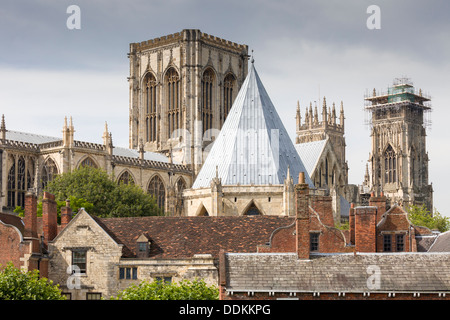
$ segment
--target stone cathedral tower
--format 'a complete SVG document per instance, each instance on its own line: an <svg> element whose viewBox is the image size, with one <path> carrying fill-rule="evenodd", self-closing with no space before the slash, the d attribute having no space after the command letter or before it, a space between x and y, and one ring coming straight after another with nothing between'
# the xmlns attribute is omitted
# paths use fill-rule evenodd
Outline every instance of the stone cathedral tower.
<svg viewBox="0 0 450 320"><path fill-rule="evenodd" d="M432 187L428 181L428 154L426 148L426 138L427 114L431 111L430 98L424 95L421 90L416 91L410 81L404 78L394 80L393 86L388 88L388 92L378 93L374 90L372 96L366 96L366 109L371 115L371 127L372 149L369 161L369 170L371 191L377 194L383 193L388 198L390 203L425 205L432 212L433 205L432 196Z"/></svg>
<svg viewBox="0 0 450 320"><path fill-rule="evenodd" d="M129 56L130 66L129 88L130 92L129 121L129 148L164 153L180 163L191 166L194 176L198 173L209 150L208 146L216 137L224 122L235 98L247 74L248 60L248 46L231 42L194 30L189 29L163 37L138 43L131 43Z"/></svg>

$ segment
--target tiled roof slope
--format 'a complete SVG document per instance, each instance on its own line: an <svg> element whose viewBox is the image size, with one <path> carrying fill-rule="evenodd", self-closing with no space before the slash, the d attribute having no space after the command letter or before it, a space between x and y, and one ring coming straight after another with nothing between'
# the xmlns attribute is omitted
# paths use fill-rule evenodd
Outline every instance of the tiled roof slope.
<svg viewBox="0 0 450 320"><path fill-rule="evenodd" d="M228 291L253 291L332 292L349 292L422 291L450 291L450 255L441 253L409 253L403 254L373 253L355 255L351 254L339 254L325 256L308 260L298 259L297 254L226 254L227 276L226 287ZM369 277L379 270L379 286L368 285Z"/></svg>
<svg viewBox="0 0 450 320"><path fill-rule="evenodd" d="M144 233L151 241L150 258L161 259L191 258L195 254L212 254L214 258L218 258L221 248L227 252L257 252L257 245L263 245L268 242L271 234L276 228L288 225L294 222L293 218L272 216L206 217L144 217L122 218L93 218L119 243L124 244L123 257L136 257L136 240Z"/></svg>
<svg viewBox="0 0 450 320"><path fill-rule="evenodd" d="M429 252L450 252L450 231L446 231L448 232L441 233L437 236L434 242L430 247L428 251Z"/></svg>

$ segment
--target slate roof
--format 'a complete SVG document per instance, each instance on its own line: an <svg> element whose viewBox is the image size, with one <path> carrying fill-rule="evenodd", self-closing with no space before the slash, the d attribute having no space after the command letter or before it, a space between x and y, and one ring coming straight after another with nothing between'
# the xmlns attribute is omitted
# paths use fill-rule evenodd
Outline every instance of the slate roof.
<svg viewBox="0 0 450 320"><path fill-rule="evenodd" d="M214 258L218 258L221 249L230 252L257 252L257 246L266 244L269 240L271 234L276 228L292 224L294 218L273 216L219 217L162 217L158 216L146 217L116 218L100 218L92 216L99 224L116 242L124 245L123 256L131 258L136 256L136 240L144 233L151 241L150 258L163 259L191 258L195 254L212 254Z"/></svg>
<svg viewBox="0 0 450 320"><path fill-rule="evenodd" d="M371 253L354 255L353 253L329 255L309 260L298 259L297 255L289 253L279 254L253 254L227 253L226 258L226 291L281 292L398 292L427 292L446 291L450 290L450 254L438 253ZM372 283L368 285L368 278L376 272L379 276L379 287Z"/></svg>
<svg viewBox="0 0 450 320"><path fill-rule="evenodd" d="M297 183L299 172L305 172L306 182L313 186L308 174L291 140L252 63L248 74L236 98L223 126L210 151L192 187L192 189L209 187L212 178L216 177L216 169L223 185L267 185L271 184L276 185L283 184L287 174L288 166L295 185Z"/></svg>
<svg viewBox="0 0 450 320"><path fill-rule="evenodd" d="M6 139L8 140L22 142L36 144L40 144L57 141L61 140L61 138L59 138L43 135L28 133L16 131L8 130L6 132Z"/></svg>
<svg viewBox="0 0 450 320"><path fill-rule="evenodd" d="M450 231L446 231L448 232L441 233L438 235L428 250L428 252L450 252Z"/></svg>
<svg viewBox="0 0 450 320"><path fill-rule="evenodd" d="M113 151L113 155L116 156L126 157L133 158L139 158L139 151L133 149L129 149L120 147L114 147ZM169 161L168 157L162 154L153 152L146 151L145 153L144 151L144 160L156 161L161 162L168 163Z"/></svg>

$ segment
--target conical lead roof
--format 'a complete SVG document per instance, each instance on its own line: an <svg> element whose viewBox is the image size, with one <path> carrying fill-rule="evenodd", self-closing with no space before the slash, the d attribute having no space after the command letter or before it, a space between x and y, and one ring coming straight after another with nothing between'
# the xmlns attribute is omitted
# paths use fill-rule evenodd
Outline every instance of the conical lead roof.
<svg viewBox="0 0 450 320"><path fill-rule="evenodd" d="M311 180L292 142L263 85L252 63L248 74L238 94L218 136L215 141L192 187L197 188L209 187L212 179L217 175L223 185L276 185L283 184L289 168L289 174L293 179L295 185L298 181L298 172L305 172L306 183L313 187Z"/></svg>

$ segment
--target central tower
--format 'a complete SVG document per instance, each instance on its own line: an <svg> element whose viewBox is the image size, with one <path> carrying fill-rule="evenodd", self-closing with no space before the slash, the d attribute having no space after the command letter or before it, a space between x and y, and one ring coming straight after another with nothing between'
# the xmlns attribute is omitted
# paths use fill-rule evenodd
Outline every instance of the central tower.
<svg viewBox="0 0 450 320"><path fill-rule="evenodd" d="M144 150L163 153L183 164L190 165L195 176L199 171L209 151L208 145L215 139L225 120L236 96L247 74L248 60L248 46L235 43L203 33L199 30L189 29L177 33L139 43L131 43L129 56L130 66L129 88L130 92L129 121L129 147L133 149L143 148Z"/></svg>

